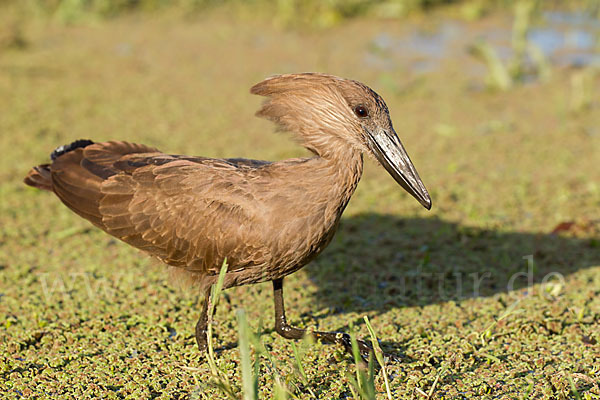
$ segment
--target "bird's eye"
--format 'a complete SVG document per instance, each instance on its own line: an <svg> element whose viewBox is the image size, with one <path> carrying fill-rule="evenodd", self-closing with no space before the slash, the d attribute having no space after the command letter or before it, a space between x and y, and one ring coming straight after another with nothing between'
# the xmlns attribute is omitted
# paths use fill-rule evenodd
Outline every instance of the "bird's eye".
<svg viewBox="0 0 600 400"><path fill-rule="evenodd" d="M354 108L354 112L358 118L364 118L368 117L369 114L367 108L363 105L358 105Z"/></svg>

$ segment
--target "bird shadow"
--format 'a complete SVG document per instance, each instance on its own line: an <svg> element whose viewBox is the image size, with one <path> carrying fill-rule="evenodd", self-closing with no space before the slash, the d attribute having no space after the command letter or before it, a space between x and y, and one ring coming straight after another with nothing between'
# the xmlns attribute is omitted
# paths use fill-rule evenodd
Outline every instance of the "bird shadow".
<svg viewBox="0 0 600 400"><path fill-rule="evenodd" d="M309 278L316 284L315 300L326 312L312 318L319 319L332 314L356 312L384 313L392 308L420 306L449 301L456 301L523 289L532 290L535 284L564 280L569 275L579 270L600 264L600 244L597 225L579 227L585 235L572 234L512 232L501 229L486 229L466 226L436 218L408 218L368 213L343 219L334 240L323 254L306 267ZM382 342L384 348L402 351L403 343ZM355 326L363 321L354 321Z"/></svg>

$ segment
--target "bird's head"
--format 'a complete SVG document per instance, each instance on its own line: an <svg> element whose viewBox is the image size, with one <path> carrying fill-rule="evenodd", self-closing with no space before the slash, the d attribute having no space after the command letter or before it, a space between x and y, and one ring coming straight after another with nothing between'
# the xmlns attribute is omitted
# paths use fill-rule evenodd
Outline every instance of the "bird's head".
<svg viewBox="0 0 600 400"><path fill-rule="evenodd" d="M354 149L374 156L377 160L404 189L414 197L427 209L431 209L431 198L401 142L394 130L386 104L380 96L364 84L330 75L313 73L280 75L271 77L251 87L251 93L270 97L256 114L276 122L284 129L296 133L306 148L321 156L333 156L350 146Z"/></svg>

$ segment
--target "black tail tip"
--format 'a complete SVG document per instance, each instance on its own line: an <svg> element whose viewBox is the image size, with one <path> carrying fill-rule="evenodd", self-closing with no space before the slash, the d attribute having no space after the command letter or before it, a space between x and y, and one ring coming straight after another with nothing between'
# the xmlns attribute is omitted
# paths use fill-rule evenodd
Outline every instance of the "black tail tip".
<svg viewBox="0 0 600 400"><path fill-rule="evenodd" d="M94 143L93 141L86 139L79 139L69 144L60 146L55 149L51 154L50 157L53 162L55 160L59 157L64 154L74 150L78 148L83 148Z"/></svg>

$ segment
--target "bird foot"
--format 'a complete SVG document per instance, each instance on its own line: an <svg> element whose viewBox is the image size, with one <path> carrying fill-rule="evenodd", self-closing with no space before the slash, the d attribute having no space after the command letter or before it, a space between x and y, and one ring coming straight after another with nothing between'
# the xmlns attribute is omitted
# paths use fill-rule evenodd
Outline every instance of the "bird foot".
<svg viewBox="0 0 600 400"><path fill-rule="evenodd" d="M366 342L360 339L356 340L358 346L359 354L363 362L368 363L371 353L374 353L372 346ZM347 353L353 355L352 343L351 338L349 334L340 332L336 334L336 342L343 346ZM396 361L400 361L400 358L398 356L383 352L384 360Z"/></svg>
<svg viewBox="0 0 600 400"><path fill-rule="evenodd" d="M356 339L357 346L361 357L364 362L368 363L370 356L373 351L372 347L364 341L359 339ZM338 342L342 344L347 352L353 355L354 353L353 351L351 338L349 334L344 333L343 333L337 335L341 336Z"/></svg>

